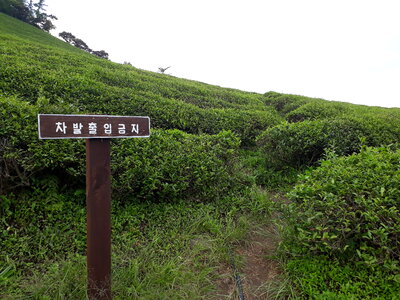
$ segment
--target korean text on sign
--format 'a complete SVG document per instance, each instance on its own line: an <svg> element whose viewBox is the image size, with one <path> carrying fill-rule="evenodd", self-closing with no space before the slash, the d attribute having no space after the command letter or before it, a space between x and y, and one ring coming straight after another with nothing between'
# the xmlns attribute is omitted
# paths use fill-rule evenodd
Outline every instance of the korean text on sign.
<svg viewBox="0 0 400 300"><path fill-rule="evenodd" d="M106 116L92 115L39 115L39 137L43 139L72 138L99 138L130 137L148 137L150 134L150 119L146 117Z"/></svg>

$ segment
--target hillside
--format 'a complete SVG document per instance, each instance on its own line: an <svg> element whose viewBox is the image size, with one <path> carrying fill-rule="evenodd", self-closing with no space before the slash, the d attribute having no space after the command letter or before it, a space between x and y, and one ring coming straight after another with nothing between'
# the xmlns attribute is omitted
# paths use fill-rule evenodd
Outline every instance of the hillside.
<svg viewBox="0 0 400 300"><path fill-rule="evenodd" d="M2 14L0 21L1 27L0 33L3 41L1 67L3 71L0 89L9 95L18 95L20 99L33 103L40 97L44 97L52 104L63 102L70 104L70 110L95 113L149 115L152 119L152 124L158 128L176 128L189 132L198 133L202 132L216 133L223 129L234 129L245 138L249 134L253 137L263 128L278 123L280 119L274 110L264 105L262 95L221 88L192 81L140 70L130 66L118 64L96 58L32 27L23 24L23 28L28 27L26 31L20 29L21 24ZM231 118L235 119L235 124L231 124ZM242 129L237 125L243 125Z"/></svg>
<svg viewBox="0 0 400 300"><path fill-rule="evenodd" d="M238 134L245 143L252 144L256 136L268 127L279 124L284 118L292 122L306 119L342 115L377 113L385 117L388 109L371 108L298 96L269 93L264 95L219 87L142 70L126 65L122 65L99 59L33 27L0 13L0 31L2 42L0 66L1 72L0 90L7 96L16 95L21 100L34 104L41 98L54 105L59 103L68 104L70 112L147 115L151 117L154 128L178 129L191 133L217 133L221 130L231 130ZM389 114L398 116L400 109L392 109Z"/></svg>
<svg viewBox="0 0 400 300"><path fill-rule="evenodd" d="M400 109L379 108L271 92L260 94L225 88L147 71L101 59L78 49L36 28L0 13L0 223L0 298L85 298L85 145L83 140L38 140L37 113L140 115L151 117L152 130L150 139L118 139L112 141L113 235L114 295L122 299L196 299L218 295L218 285L225 285L233 259L239 261L239 268L250 271L252 266L244 266L236 248L248 250L247 239L272 240L283 239L273 263L284 266L270 287L261 282L253 291L273 297L330 297L334 299L365 298L390 298L400 292L399 267L400 232L399 171ZM281 233L271 229L274 222L280 225ZM265 228L275 232L261 237Z"/></svg>

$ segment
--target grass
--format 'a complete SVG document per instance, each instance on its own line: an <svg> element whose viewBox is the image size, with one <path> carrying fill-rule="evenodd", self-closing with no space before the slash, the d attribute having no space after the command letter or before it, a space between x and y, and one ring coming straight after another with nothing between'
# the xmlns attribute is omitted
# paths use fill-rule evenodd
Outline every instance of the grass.
<svg viewBox="0 0 400 300"><path fill-rule="evenodd" d="M245 239L251 223L262 215L266 221L270 213L272 203L254 191L248 196L260 199L249 203L247 198L228 198L218 203L201 204L180 202L171 204L137 203L113 208L112 274L113 288L112 292L115 299L200 299L216 294L216 283L220 275L217 271L221 265L229 262L227 248L240 243ZM86 299L86 264L84 254L71 253L66 256L55 257L51 260L20 266L20 270L16 273L12 262L0 273L2 291L0 295L6 299L22 298L27 299Z"/></svg>

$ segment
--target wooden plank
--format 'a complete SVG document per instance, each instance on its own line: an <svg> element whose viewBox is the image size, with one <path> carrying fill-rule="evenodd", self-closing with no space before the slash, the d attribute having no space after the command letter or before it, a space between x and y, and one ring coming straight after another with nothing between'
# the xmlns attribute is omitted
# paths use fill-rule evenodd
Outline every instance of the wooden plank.
<svg viewBox="0 0 400 300"><path fill-rule="evenodd" d="M38 123L39 139L61 139L84 138L121 138L150 137L150 117L124 116L92 115L73 115L51 114L38 114Z"/></svg>

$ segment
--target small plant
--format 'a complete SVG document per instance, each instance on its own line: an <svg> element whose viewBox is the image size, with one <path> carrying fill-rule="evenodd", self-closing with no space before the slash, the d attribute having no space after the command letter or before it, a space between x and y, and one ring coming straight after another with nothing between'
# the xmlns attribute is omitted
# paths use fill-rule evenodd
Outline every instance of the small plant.
<svg viewBox="0 0 400 300"><path fill-rule="evenodd" d="M168 70L171 66L165 68L161 67L157 68L159 69L160 73L164 74L166 70Z"/></svg>

